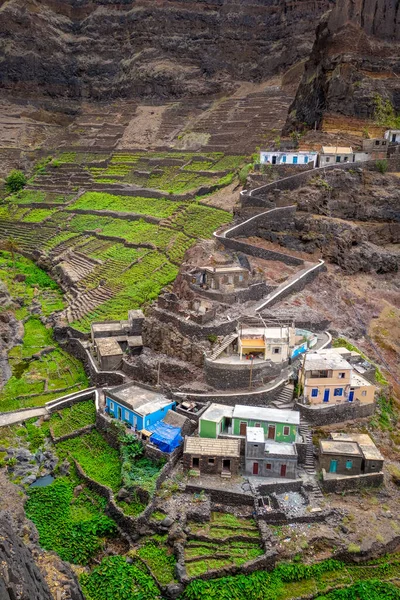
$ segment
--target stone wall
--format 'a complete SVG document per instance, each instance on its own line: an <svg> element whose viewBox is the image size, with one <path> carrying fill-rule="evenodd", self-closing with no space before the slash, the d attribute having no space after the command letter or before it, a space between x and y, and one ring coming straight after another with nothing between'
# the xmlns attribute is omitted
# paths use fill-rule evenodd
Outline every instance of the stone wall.
<svg viewBox="0 0 400 600"><path fill-rule="evenodd" d="M234 332L236 328L237 320L228 321L217 325L203 326L187 321L170 312L165 311L155 306L151 310L151 315L158 319L162 323L172 323L174 326L183 336L188 337L194 336L204 340L210 335L224 336Z"/></svg>
<svg viewBox="0 0 400 600"><path fill-rule="evenodd" d="M76 430L68 434L62 435L64 436L55 437L51 425L49 429L50 432L50 436L54 444L56 444L69 439L73 439L81 436L91 431L96 428L96 424L91 424Z"/></svg>
<svg viewBox="0 0 400 600"><path fill-rule="evenodd" d="M84 348L81 341L79 339L69 338L62 347L72 355L82 361L86 372L92 384L98 387L105 386L116 386L124 383L125 379L122 373L109 371L100 371L96 365L88 350Z"/></svg>
<svg viewBox="0 0 400 600"><path fill-rule="evenodd" d="M350 476L338 476L334 478L325 478L326 473L323 469L323 476L321 484L324 492L327 493L340 493L349 490L355 490L367 487L380 487L384 482L384 475L382 472Z"/></svg>
<svg viewBox="0 0 400 600"><path fill-rule="evenodd" d="M269 402L277 397L282 388L286 385L283 379L278 381L276 385L269 389L256 391L239 391L234 394L223 394L206 392L203 394L194 394L189 392L184 396L188 401L201 402L218 403L225 404L229 406L234 406L238 404L253 406L268 406ZM182 402L182 396L178 397Z"/></svg>
<svg viewBox="0 0 400 600"><path fill-rule="evenodd" d="M283 253L252 245L236 239L221 237L223 236L217 236L218 241L222 243L225 247L238 252L242 252L251 256L267 260L272 260L282 262L288 265L303 265L304 261L296 257ZM256 233L252 235L258 235Z"/></svg>
<svg viewBox="0 0 400 600"><path fill-rule="evenodd" d="M374 414L377 403L361 404L355 401L356 402L326 406L321 406L316 408L298 403L296 403L296 407L300 412L301 418L307 421L312 426L321 426L339 423L349 420L353 420L368 417Z"/></svg>
<svg viewBox="0 0 400 600"><path fill-rule="evenodd" d="M239 506L244 505L249 506L253 506L253 496L245 493L232 492L194 484L194 483L186 484L185 492L190 493L200 493L203 489L208 494L213 502L235 506Z"/></svg>
<svg viewBox="0 0 400 600"><path fill-rule="evenodd" d="M258 235L259 228L263 226L268 226L272 223L276 223L280 224L283 220L290 220L296 214L296 206L286 206L288 207L274 208L250 218L227 230L224 237L228 238L249 237L256 235ZM303 262L300 258L298 264L303 264Z"/></svg>
<svg viewBox="0 0 400 600"><path fill-rule="evenodd" d="M228 390L237 390L250 388L250 373L251 375L251 386L254 388L259 387L267 383L280 376L282 370L286 368L288 364L287 361L280 363L275 363L269 360L259 364L256 363L251 366L251 361L243 361L243 364L233 364L219 363L205 358L205 376L207 384L215 389Z"/></svg>
<svg viewBox="0 0 400 600"><path fill-rule="evenodd" d="M276 286L268 284L264 282L259 282L250 284L248 288L237 290L231 293L222 293L214 290L201 288L189 282L189 287L197 294L221 303L230 305L236 303L243 303L249 301L257 301L274 290Z"/></svg>

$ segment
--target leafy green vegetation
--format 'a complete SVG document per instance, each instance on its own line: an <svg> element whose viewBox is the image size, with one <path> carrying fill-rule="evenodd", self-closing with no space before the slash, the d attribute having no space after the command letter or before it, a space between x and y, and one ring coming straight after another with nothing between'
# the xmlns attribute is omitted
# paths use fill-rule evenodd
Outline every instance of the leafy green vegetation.
<svg viewBox="0 0 400 600"><path fill-rule="evenodd" d="M111 519L103 514L105 503L104 499L85 488L76 498L73 493L75 482L62 477L46 487L30 488L28 492L29 496L26 506L26 514L35 524L38 530L40 545L45 549L55 551L64 560L77 564L84 564L102 548L104 537L116 534L116 525Z"/></svg>
<svg viewBox="0 0 400 600"><path fill-rule="evenodd" d="M68 207L68 210L82 209L101 210L110 210L120 212L129 212L147 215L162 218L171 216L181 206L179 203L164 199L113 195L108 193L98 192L87 192L76 201Z"/></svg>
<svg viewBox="0 0 400 600"><path fill-rule="evenodd" d="M57 451L63 456L74 458L79 464L88 476L99 483L109 487L115 492L120 488L121 482L121 463L119 457L118 451L110 447L98 431L94 430L89 433L83 435L77 438L63 441L57 445Z"/></svg>
<svg viewBox="0 0 400 600"><path fill-rule="evenodd" d="M344 589L336 590L330 592L322 596L318 596L316 600L400 600L400 589L395 585L377 580L371 580L373 581L362 582L358 582Z"/></svg>
<svg viewBox="0 0 400 600"><path fill-rule="evenodd" d="M371 361L361 350L344 338L340 337L332 341L333 348L344 347L350 351L354 351L360 354L363 359L371 363ZM376 369L375 378L377 382L381 385L387 385L388 383L382 374L379 368L375 365Z"/></svg>
<svg viewBox="0 0 400 600"><path fill-rule="evenodd" d="M84 573L80 576L80 581L86 600L160 600L161 598L158 589L151 576L144 571L144 567L141 567L138 563L128 564L122 556L105 557L99 566L94 568L90 574Z"/></svg>
<svg viewBox="0 0 400 600"><path fill-rule="evenodd" d="M14 193L20 190L26 185L27 181L25 174L19 170L13 170L8 175L5 180L5 188L8 193Z"/></svg>
<svg viewBox="0 0 400 600"><path fill-rule="evenodd" d="M55 437L60 437L70 433L73 431L94 423L96 418L96 411L94 402L91 400L90 400L74 404L70 407L61 410L55 413L53 413L50 419L50 425Z"/></svg>
<svg viewBox="0 0 400 600"><path fill-rule="evenodd" d="M397 115L394 108L392 104L388 98L384 99L383 97L378 94L376 94L374 98L375 106L375 112L374 119L377 124L383 127L394 129L400 129L400 115Z"/></svg>
<svg viewBox="0 0 400 600"><path fill-rule="evenodd" d="M175 559L171 549L161 544L154 540L149 540L137 550L137 555L147 564L151 571L155 576L158 582L162 585L167 585L175 580L174 573Z"/></svg>

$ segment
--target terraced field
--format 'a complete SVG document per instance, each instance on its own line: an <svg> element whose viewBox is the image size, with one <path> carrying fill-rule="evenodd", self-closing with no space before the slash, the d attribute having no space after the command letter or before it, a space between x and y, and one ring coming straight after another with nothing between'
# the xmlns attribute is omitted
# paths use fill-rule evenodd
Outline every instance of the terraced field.
<svg viewBox="0 0 400 600"><path fill-rule="evenodd" d="M186 252L198 239L211 237L214 230L232 219L231 213L201 204L195 194L201 185L225 185L246 157L212 153L203 155L175 152L165 153L123 152L108 154L65 152L37 171L25 189L6 198L0 206L0 242L13 239L19 250L34 258L40 254L53 264L52 272L67 292L68 305L59 317L81 331L88 332L92 320L125 318L129 309L137 308L157 297L162 288L174 280ZM94 189L104 177L109 180L104 189ZM191 196L176 194L190 190Z"/></svg>
<svg viewBox="0 0 400 600"><path fill-rule="evenodd" d="M185 563L187 574L191 577L201 575L213 569L227 567L235 565L239 566L262 555L263 551L260 545L260 538L258 529L253 519L245 518L238 518L231 514L213 512L209 523L189 523L190 533L189 540L185 546Z"/></svg>

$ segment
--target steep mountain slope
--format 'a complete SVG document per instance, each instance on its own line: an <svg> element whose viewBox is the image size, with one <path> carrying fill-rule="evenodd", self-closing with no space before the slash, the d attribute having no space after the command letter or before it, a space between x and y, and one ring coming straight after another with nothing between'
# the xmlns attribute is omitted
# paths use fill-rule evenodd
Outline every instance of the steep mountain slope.
<svg viewBox="0 0 400 600"><path fill-rule="evenodd" d="M2 38L0 49L0 82L5 89L24 96L46 96L79 99L109 99L115 97L144 97L169 98L229 91L236 80L259 81L271 74L305 59L311 50L316 25L321 15L333 5L333 0L298 0L290 3L285 0L162 0L156 3L143 0L7 0L0 0L0 31Z"/></svg>
<svg viewBox="0 0 400 600"><path fill-rule="evenodd" d="M322 21L317 30L317 38L309 60L306 65L304 75L290 113L289 125L293 126L302 123L312 126L328 114L337 114L364 119L373 117L376 106L376 96L389 100L396 112L400 111L400 4L394 0L338 0L336 7Z"/></svg>

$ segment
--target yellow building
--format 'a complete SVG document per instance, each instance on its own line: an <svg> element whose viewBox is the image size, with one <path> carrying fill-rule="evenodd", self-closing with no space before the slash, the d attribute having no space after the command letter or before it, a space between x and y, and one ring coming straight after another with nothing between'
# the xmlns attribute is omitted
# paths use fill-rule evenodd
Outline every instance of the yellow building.
<svg viewBox="0 0 400 600"><path fill-rule="evenodd" d="M363 404L373 403L376 387L358 373L355 369L341 354L342 349L332 349L321 350L305 355L299 375L299 381L306 403L315 405L322 404L334 404L357 401Z"/></svg>
<svg viewBox="0 0 400 600"><path fill-rule="evenodd" d="M296 335L294 327L247 327L241 325L238 329L238 353L241 360L245 357L251 355L277 363L280 363L288 360L295 345Z"/></svg>

